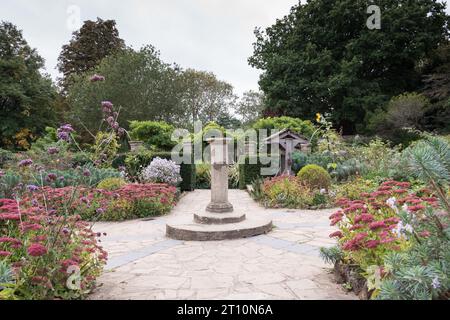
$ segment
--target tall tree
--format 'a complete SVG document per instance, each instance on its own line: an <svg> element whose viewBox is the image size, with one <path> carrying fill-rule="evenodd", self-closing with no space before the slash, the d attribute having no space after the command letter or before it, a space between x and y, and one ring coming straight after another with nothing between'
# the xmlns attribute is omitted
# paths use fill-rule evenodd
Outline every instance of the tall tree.
<svg viewBox="0 0 450 320"><path fill-rule="evenodd" d="M187 115L191 122L199 120L205 123L218 120L218 118L227 115L233 107L236 100L236 97L233 92L233 86L224 81L218 80L214 74L209 72L199 71L191 69L188 69L182 73L182 80L184 85L183 94L183 105L188 114Z"/></svg>
<svg viewBox="0 0 450 320"><path fill-rule="evenodd" d="M255 121L263 115L264 106L264 94L261 92L251 90L244 93L240 100L237 104L236 112L241 118L244 124L249 124Z"/></svg>
<svg viewBox="0 0 450 320"><path fill-rule="evenodd" d="M289 14L264 31L257 29L253 55L249 60L251 65L264 71L260 80L260 85L267 98L268 111L276 114L312 118L318 112L324 113L331 112L336 126L343 127L345 134L363 130L366 116L369 112L386 103L392 97L407 91L415 91L420 85L421 78L416 66L434 49L444 40L448 33L446 26L448 18L445 12L445 4L437 0L380 0L375 3L381 8L381 30L371 30L366 27L368 2L364 0L310 0L305 4L294 6Z"/></svg>
<svg viewBox="0 0 450 320"><path fill-rule="evenodd" d="M185 123L185 112L181 104L182 86L180 76L181 71L178 67L164 63L155 48L148 46L138 51L130 49L122 50L103 59L99 65L91 71L73 77L73 82L69 87L67 99L71 110L67 116L74 126L85 126L95 135L102 118L102 113L100 105L101 101L110 100L120 111L119 119L122 126L128 129L128 121L137 120L145 120L164 121L174 124ZM105 77L105 81L90 83L89 78L94 74L99 74Z"/></svg>
<svg viewBox="0 0 450 320"><path fill-rule="evenodd" d="M86 20L80 30L74 32L71 41L62 47L62 51L58 59L58 68L63 76L60 80L60 85L66 93L72 75L78 75L90 70L99 64L102 59L114 52L125 48L125 43L119 36L119 32L116 27L116 22L113 20L103 20L97 17L97 21Z"/></svg>
<svg viewBox="0 0 450 320"><path fill-rule="evenodd" d="M43 131L46 126L52 125L55 119L54 110L54 103L57 93L48 75L42 75L40 70L44 65L44 61L35 50L28 45L21 32L16 26L8 22L0 22L0 29L0 143L0 147L26 149L35 136Z"/></svg>

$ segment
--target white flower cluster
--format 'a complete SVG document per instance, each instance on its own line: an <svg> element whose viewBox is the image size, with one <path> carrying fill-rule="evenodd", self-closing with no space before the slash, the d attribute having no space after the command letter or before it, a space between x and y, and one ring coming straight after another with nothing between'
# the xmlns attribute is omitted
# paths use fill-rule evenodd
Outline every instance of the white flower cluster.
<svg viewBox="0 0 450 320"><path fill-rule="evenodd" d="M166 183L172 185L176 185L182 181L180 174L180 166L174 162L170 160L164 159L158 157L152 160L150 165L143 169L141 173L141 180L145 182L162 183Z"/></svg>

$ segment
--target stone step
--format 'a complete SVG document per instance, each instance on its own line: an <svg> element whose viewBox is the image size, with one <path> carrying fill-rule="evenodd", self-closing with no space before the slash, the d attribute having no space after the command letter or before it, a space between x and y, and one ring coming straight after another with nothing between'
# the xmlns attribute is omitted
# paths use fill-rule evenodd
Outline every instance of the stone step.
<svg viewBox="0 0 450 320"><path fill-rule="evenodd" d="M196 223L192 215L188 214L172 218L167 222L166 229L166 235L170 238L178 240L193 241L210 241L227 240L251 237L267 233L271 231L273 227L272 221L267 215L259 213L255 214L249 212L245 214L246 219L238 223L216 224L208 224Z"/></svg>
<svg viewBox="0 0 450 320"><path fill-rule="evenodd" d="M233 212L229 213L212 213L206 212L204 213L194 214L194 220L196 223L203 224L224 224L237 223L241 222L246 219L246 215L245 214Z"/></svg>

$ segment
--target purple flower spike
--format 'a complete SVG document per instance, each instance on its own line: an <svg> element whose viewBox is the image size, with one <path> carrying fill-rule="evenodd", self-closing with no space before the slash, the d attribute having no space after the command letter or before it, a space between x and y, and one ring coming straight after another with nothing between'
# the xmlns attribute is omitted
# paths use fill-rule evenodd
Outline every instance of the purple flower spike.
<svg viewBox="0 0 450 320"><path fill-rule="evenodd" d="M38 190L39 188L38 186L34 185L28 185L27 188L29 192L34 192Z"/></svg>
<svg viewBox="0 0 450 320"><path fill-rule="evenodd" d="M55 147L49 147L47 151L49 155L59 154L57 153L59 153L59 149Z"/></svg>
<svg viewBox="0 0 450 320"><path fill-rule="evenodd" d="M27 167L32 165L33 163L34 162L30 159L26 159L19 162L19 167Z"/></svg>
<svg viewBox="0 0 450 320"><path fill-rule="evenodd" d="M90 79L91 82L104 81L105 81L105 77L97 74L94 74Z"/></svg>

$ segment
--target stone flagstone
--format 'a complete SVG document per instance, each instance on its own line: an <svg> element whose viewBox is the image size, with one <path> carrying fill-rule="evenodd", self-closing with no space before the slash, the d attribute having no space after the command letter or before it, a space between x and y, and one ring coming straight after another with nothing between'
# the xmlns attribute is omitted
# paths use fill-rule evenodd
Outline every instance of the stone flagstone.
<svg viewBox="0 0 450 320"><path fill-rule="evenodd" d="M179 241L168 239L165 234L165 220L194 213L210 200L210 192L206 190L198 190L184 195L168 217L158 218L152 221L139 220L115 223L96 223L93 230L108 233L102 243L111 256L106 272L99 279L100 287L91 295L90 299L222 299L226 300L233 299L255 300L274 299L357 299L355 295L348 293L339 285L334 283L330 265L325 264L318 255L321 245L331 246L334 242L327 236L334 230L329 225L328 216L335 210L325 210L313 211L301 210L265 209L254 202L246 192L238 190L229 190L229 198L235 209L247 213L271 215L275 227L270 234L245 239L205 242Z"/></svg>

